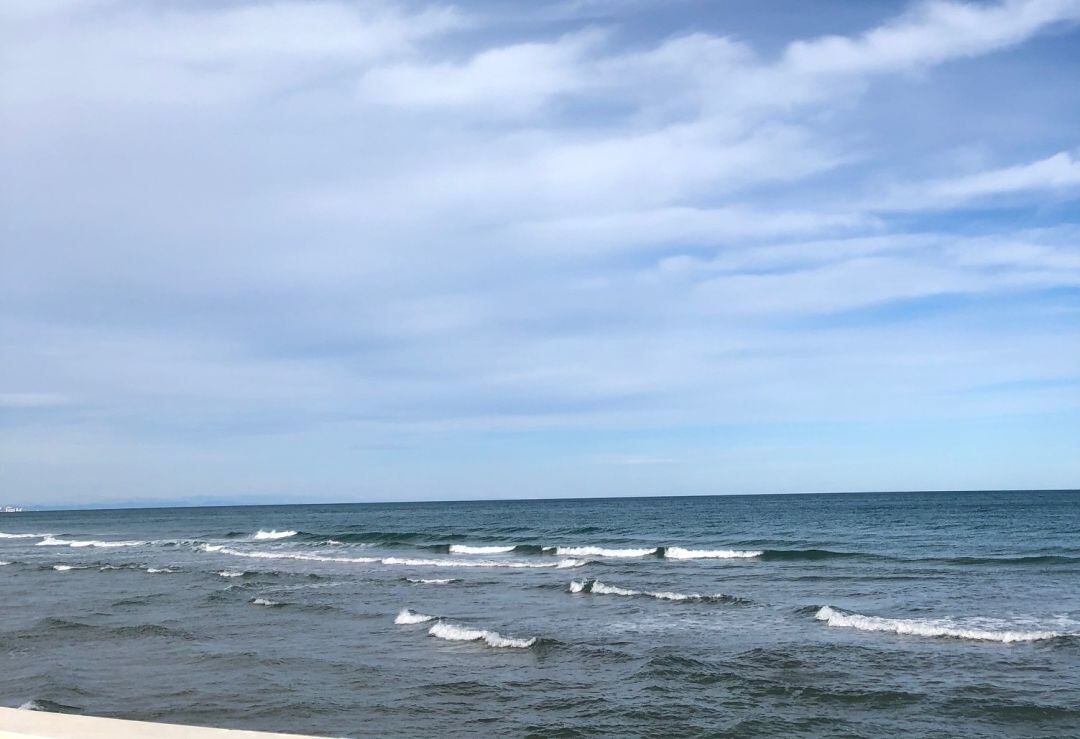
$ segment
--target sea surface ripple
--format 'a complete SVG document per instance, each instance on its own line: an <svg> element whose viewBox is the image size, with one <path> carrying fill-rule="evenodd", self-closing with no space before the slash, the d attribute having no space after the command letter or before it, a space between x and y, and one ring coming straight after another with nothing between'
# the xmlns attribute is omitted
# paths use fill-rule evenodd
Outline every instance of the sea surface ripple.
<svg viewBox="0 0 1080 739"><path fill-rule="evenodd" d="M212 508L20 513L0 515L1 705L183 723L344 736L856 736L1080 736L1080 492L983 492L721 497Z"/></svg>

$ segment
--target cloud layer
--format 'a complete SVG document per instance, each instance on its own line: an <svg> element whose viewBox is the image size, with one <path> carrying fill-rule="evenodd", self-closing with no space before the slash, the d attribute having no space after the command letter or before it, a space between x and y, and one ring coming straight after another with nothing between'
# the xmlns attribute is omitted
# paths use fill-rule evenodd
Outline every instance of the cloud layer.
<svg viewBox="0 0 1080 739"><path fill-rule="evenodd" d="M1055 450L1080 436L1080 142L1077 138L1080 2L1068 0L898 4L871 19L842 3L826 16L827 31L799 37L800 4L776 1L771 13L710 13L675 3L543 3L514 19L487 5L372 2L7 2L0 27L3 247L0 390L0 485L26 503L222 494L324 499L715 492L861 488L1061 486L1075 483L1080 466Z"/></svg>

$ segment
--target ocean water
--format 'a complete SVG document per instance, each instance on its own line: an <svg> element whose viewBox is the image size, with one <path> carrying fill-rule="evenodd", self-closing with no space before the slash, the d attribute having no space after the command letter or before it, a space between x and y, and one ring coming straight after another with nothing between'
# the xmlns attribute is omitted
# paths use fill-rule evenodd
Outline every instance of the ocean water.
<svg viewBox="0 0 1080 739"><path fill-rule="evenodd" d="M343 736L801 736L1080 737L1080 492L872 494L218 508L24 513L0 516L0 704L126 718Z"/></svg>

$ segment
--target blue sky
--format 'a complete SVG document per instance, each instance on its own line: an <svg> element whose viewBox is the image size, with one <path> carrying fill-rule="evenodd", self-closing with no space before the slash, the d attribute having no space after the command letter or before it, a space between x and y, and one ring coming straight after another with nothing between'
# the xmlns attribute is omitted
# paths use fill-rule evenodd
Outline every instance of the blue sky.
<svg viewBox="0 0 1080 739"><path fill-rule="evenodd" d="M27 504L198 499L322 501L870 490L1076 487L1080 471L1080 0L1007 0L1003 2L680 2L592 0L504 3L13 0L0 9L0 215L3 256L0 272L0 497Z"/></svg>

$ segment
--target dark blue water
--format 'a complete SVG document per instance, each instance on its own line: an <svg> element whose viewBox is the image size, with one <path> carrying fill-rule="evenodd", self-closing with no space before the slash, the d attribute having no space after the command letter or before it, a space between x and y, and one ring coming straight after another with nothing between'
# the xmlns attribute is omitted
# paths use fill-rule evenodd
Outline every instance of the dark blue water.
<svg viewBox="0 0 1080 739"><path fill-rule="evenodd" d="M148 720L335 735L684 736L1080 736L1080 492L831 495L223 508L29 513L0 516L0 532L36 535L0 540L0 704Z"/></svg>

